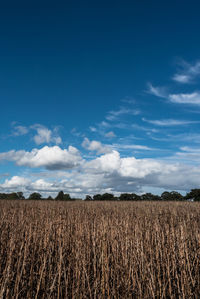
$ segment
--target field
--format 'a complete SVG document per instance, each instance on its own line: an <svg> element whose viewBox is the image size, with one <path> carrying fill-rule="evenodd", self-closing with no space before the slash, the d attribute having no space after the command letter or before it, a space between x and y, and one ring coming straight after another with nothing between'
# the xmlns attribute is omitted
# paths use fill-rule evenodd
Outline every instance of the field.
<svg viewBox="0 0 200 299"><path fill-rule="evenodd" d="M200 298L200 203L160 202L74 202L8 201L0 200L0 298L113 298Z"/></svg>

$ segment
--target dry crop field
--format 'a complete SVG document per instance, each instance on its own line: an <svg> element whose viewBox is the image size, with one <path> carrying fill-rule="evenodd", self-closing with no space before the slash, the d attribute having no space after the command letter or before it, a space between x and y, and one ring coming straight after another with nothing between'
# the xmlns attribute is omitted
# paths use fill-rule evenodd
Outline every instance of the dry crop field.
<svg viewBox="0 0 200 299"><path fill-rule="evenodd" d="M1 200L0 205L0 298L113 298L200 298L200 203L160 202L79 202L5 201Z"/></svg>

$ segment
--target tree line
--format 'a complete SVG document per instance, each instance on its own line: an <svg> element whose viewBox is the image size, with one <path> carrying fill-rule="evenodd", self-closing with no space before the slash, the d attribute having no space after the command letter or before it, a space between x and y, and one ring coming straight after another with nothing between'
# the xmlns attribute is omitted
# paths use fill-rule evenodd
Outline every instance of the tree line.
<svg viewBox="0 0 200 299"><path fill-rule="evenodd" d="M140 195L133 193L123 193L118 196L114 196L114 195L110 193L98 194L92 195L94 196L86 195L84 200L87 201L143 201L200 201L200 189L193 189L184 196L178 192L174 191L169 192L167 191L163 192L159 197L159 195L155 195L151 193L147 193ZM9 200L42 200L65 201L69 201L82 200L79 198L74 198L70 196L70 194L60 191L55 198L50 196L46 198L42 197L41 193L35 192L30 194L29 197L25 198L22 192L0 193L0 200L6 199Z"/></svg>

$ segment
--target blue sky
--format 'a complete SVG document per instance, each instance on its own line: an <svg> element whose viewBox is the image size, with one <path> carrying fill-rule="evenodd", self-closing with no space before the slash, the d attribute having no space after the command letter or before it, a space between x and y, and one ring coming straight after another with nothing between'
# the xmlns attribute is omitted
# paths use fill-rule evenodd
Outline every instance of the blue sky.
<svg viewBox="0 0 200 299"><path fill-rule="evenodd" d="M117 194L124 192L150 192L158 194L165 190L176 190L184 193L193 188L198 188L200 184L200 44L199 36L200 28L199 14L200 4L196 1L104 1L13 1L0 4L0 95L1 103L0 132L0 192L22 191L27 194L37 191L44 195L55 195L60 189L74 196L83 197L87 194L110 192Z"/></svg>

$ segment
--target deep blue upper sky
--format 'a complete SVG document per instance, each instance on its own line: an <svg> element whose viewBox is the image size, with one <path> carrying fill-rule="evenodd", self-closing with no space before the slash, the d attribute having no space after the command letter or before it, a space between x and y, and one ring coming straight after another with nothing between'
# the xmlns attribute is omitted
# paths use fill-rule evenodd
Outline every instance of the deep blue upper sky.
<svg viewBox="0 0 200 299"><path fill-rule="evenodd" d="M200 123L199 124L200 100L199 86L200 78L200 41L199 37L200 27L199 15L200 7L199 1L50 1L12 1L0 4L0 91L1 107L0 128L1 189L8 192L13 188L28 192L34 190L45 192L56 192L61 188L74 194L81 194L108 191L112 192L139 191L167 189L186 190L199 184L198 176ZM181 179L175 183L166 181L161 174L162 163L173 172L175 167L179 167L175 176L186 166L194 167L189 184ZM115 170L102 169L97 159L109 159L101 163L108 165L113 158L112 153L120 153L119 163ZM30 161L33 157L38 162L30 163L22 161L19 150L24 150ZM42 155L39 164L38 159L42 149L46 149L45 158L52 151L49 160L45 163ZM113 181L119 167L118 180L125 183L115 185ZM74 146L79 152L71 156L68 146ZM87 181L77 175L82 175L89 177ZM25 182L27 175L31 177L31 181ZM135 165L129 157L136 158ZM152 166L144 163L159 163ZM79 154L80 162L75 161ZM143 173L143 168L149 171ZM13 179L18 181L13 185ZM92 189L95 183L97 189ZM60 153L54 152L56 148Z"/></svg>

